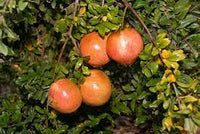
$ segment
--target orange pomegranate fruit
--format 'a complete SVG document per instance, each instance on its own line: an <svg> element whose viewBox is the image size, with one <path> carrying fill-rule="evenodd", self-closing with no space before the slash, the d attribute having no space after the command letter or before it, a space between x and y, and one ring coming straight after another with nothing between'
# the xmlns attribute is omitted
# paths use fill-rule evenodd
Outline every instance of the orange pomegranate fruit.
<svg viewBox="0 0 200 134"><path fill-rule="evenodd" d="M77 85L76 85L68 79L61 79L51 84L49 91L48 97L49 105L55 109L56 110L62 113L71 113L76 111L80 106L82 102L82 98L81 93Z"/></svg>
<svg viewBox="0 0 200 134"><path fill-rule="evenodd" d="M80 43L80 52L82 56L90 56L90 60L89 58L88 64L94 67L99 67L104 65L110 61L110 60L107 54L106 49L106 45L107 37L103 38L96 32L86 34L81 40Z"/></svg>
<svg viewBox="0 0 200 134"><path fill-rule="evenodd" d="M111 95L112 90L111 83L109 78L105 73L100 70L93 69L92 71L91 69L91 75L86 77L84 83L80 85L80 88L83 99L83 102L88 105L93 106L100 106L106 103L109 99Z"/></svg>
<svg viewBox="0 0 200 134"><path fill-rule="evenodd" d="M107 40L107 53L111 59L112 59L118 63L124 65L129 65L133 64L136 60L140 52L142 51L143 47L143 41L141 36L135 29L131 28L126 28L123 30L117 31L110 34Z"/></svg>

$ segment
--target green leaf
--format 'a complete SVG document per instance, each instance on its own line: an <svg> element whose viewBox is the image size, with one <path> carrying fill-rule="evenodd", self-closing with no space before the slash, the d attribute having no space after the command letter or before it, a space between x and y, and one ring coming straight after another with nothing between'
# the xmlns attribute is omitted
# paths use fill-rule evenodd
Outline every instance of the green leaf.
<svg viewBox="0 0 200 134"><path fill-rule="evenodd" d="M8 54L8 48L1 40L0 42L0 53L4 55L5 56L9 55Z"/></svg>
<svg viewBox="0 0 200 134"><path fill-rule="evenodd" d="M120 25L113 24L109 22L102 22L101 25L104 25L102 26L106 27L111 30L118 30L120 26Z"/></svg>
<svg viewBox="0 0 200 134"><path fill-rule="evenodd" d="M167 100L165 100L163 104L163 108L166 109L168 108L171 102L171 100L169 99Z"/></svg>
<svg viewBox="0 0 200 134"><path fill-rule="evenodd" d="M157 24L158 23L162 13L161 12L159 9L160 8L156 8L154 12L154 20Z"/></svg>
<svg viewBox="0 0 200 134"><path fill-rule="evenodd" d="M159 52L158 48L154 47L153 46L152 55L153 56L155 56L159 54Z"/></svg>
<svg viewBox="0 0 200 134"><path fill-rule="evenodd" d="M12 9L16 7L16 0L10 0L8 5L10 13L12 13Z"/></svg>
<svg viewBox="0 0 200 134"><path fill-rule="evenodd" d="M151 104L148 106L151 108L157 108L159 104L159 102L160 101L156 100Z"/></svg>
<svg viewBox="0 0 200 134"><path fill-rule="evenodd" d="M22 11L27 7L28 3L29 2L24 2L24 0L20 0L18 3L18 6L21 11Z"/></svg>
<svg viewBox="0 0 200 134"><path fill-rule="evenodd" d="M119 7L117 6L111 6L109 14L110 12L111 16L116 16L117 15L119 11Z"/></svg>
<svg viewBox="0 0 200 134"><path fill-rule="evenodd" d="M151 74L150 70L146 67L145 66L142 70L142 73L145 74L146 77L149 78L153 75Z"/></svg>
<svg viewBox="0 0 200 134"><path fill-rule="evenodd" d="M160 41L166 37L167 33L165 32L161 32L163 33L159 33L157 37L157 41Z"/></svg>
<svg viewBox="0 0 200 134"><path fill-rule="evenodd" d="M180 29L184 28L191 24L197 20L195 16L191 15L187 15L185 19L180 22L180 26L177 28Z"/></svg>
<svg viewBox="0 0 200 134"><path fill-rule="evenodd" d="M139 125L144 123L148 120L148 116L144 116L146 115L137 117L135 121L136 125Z"/></svg>
<svg viewBox="0 0 200 134"><path fill-rule="evenodd" d="M67 29L67 24L66 20L62 18L62 19L56 21L56 22L54 26L55 31L58 32L65 32Z"/></svg>
<svg viewBox="0 0 200 134"><path fill-rule="evenodd" d="M121 100L126 101L127 100L131 100L135 99L136 100L137 95L133 93L131 94L126 94L125 96L125 94L121 96L120 95Z"/></svg>
<svg viewBox="0 0 200 134"><path fill-rule="evenodd" d="M22 118L22 115L20 111L18 110L13 113L12 114L12 121L15 122L20 122Z"/></svg>
<svg viewBox="0 0 200 134"><path fill-rule="evenodd" d="M123 90L128 92L136 90L134 88L134 87L129 84L124 85L126 86L122 86L122 88Z"/></svg>
<svg viewBox="0 0 200 134"><path fill-rule="evenodd" d="M147 4L145 0L136 0L134 3L133 7L136 9L146 6L146 4Z"/></svg>
<svg viewBox="0 0 200 134"><path fill-rule="evenodd" d="M189 0L179 0L179 2L178 0L174 6L175 8L175 12L174 10L175 13L183 11L186 6L189 5Z"/></svg>
<svg viewBox="0 0 200 134"><path fill-rule="evenodd" d="M83 58L79 58L79 59L76 64L75 66L75 70L77 70L82 66L83 62Z"/></svg>
<svg viewBox="0 0 200 134"><path fill-rule="evenodd" d="M45 113L44 109L40 108L42 107L36 106L35 108L37 112L41 113L39 114L44 114Z"/></svg>
<svg viewBox="0 0 200 134"><path fill-rule="evenodd" d="M52 0L54 1L51 3L52 8L55 9L56 5L56 0Z"/></svg>
<svg viewBox="0 0 200 134"><path fill-rule="evenodd" d="M133 99L130 104L131 110L134 111L135 111L136 107L136 99Z"/></svg>
<svg viewBox="0 0 200 134"><path fill-rule="evenodd" d="M86 66L82 66L82 71L84 75L90 75L90 71L88 67Z"/></svg>
<svg viewBox="0 0 200 134"><path fill-rule="evenodd" d="M192 41L196 41L196 42L200 41L200 34L193 34L189 36L185 39L191 39Z"/></svg>
<svg viewBox="0 0 200 134"><path fill-rule="evenodd" d="M193 122L191 118L185 118L184 121L184 127L185 131L187 131L191 133L196 133L196 131L197 131L199 126L196 125L195 122Z"/></svg>
<svg viewBox="0 0 200 134"><path fill-rule="evenodd" d="M9 122L9 114L6 112L2 112L0 116L0 126L7 126L7 125Z"/></svg>
<svg viewBox="0 0 200 134"><path fill-rule="evenodd" d="M195 123L199 125L200 127L200 121L199 117L194 118L196 117L192 117L192 119L194 122Z"/></svg>
<svg viewBox="0 0 200 134"><path fill-rule="evenodd" d="M114 107L112 107L111 111L114 113L118 114L122 113L126 113L127 114L131 113L131 110L128 108L127 103L128 102L122 102L124 103L118 102L117 102Z"/></svg>
<svg viewBox="0 0 200 134"><path fill-rule="evenodd" d="M151 70L152 74L156 74L158 70L159 67L157 63L155 62L151 62L148 66L149 69Z"/></svg>
<svg viewBox="0 0 200 134"><path fill-rule="evenodd" d="M100 21L98 18L93 18L89 20L89 22L91 25L95 25L101 22Z"/></svg>
<svg viewBox="0 0 200 134"><path fill-rule="evenodd" d="M170 25L171 24L171 20L168 16L164 15L160 18L159 22L161 26L162 25Z"/></svg>
<svg viewBox="0 0 200 134"><path fill-rule="evenodd" d="M19 36L15 33L9 28L6 28L4 29L8 36L8 37L11 41L15 41L19 39Z"/></svg>
<svg viewBox="0 0 200 134"><path fill-rule="evenodd" d="M154 44L151 43L147 44L144 48L144 50L140 53L139 57L141 58L139 59L146 60L147 60L151 58L151 54L153 46L153 45Z"/></svg>
<svg viewBox="0 0 200 134"><path fill-rule="evenodd" d="M170 40L167 38L162 39L159 43L159 48L165 48L170 44Z"/></svg>
<svg viewBox="0 0 200 134"><path fill-rule="evenodd" d="M155 79L152 79L146 83L147 88L148 87L152 86L156 86L156 84L162 79L158 78L153 78Z"/></svg>
<svg viewBox="0 0 200 134"><path fill-rule="evenodd" d="M187 108L181 110L175 113L178 113L176 114L187 115L191 113L191 110Z"/></svg>
<svg viewBox="0 0 200 134"><path fill-rule="evenodd" d="M174 6L175 10L174 8L174 13L177 14L179 13L178 17L179 19L183 19L189 10L191 6L191 4L189 0L179 0L179 2L178 0Z"/></svg>
<svg viewBox="0 0 200 134"><path fill-rule="evenodd" d="M109 29L102 24L101 23L99 24L95 27L98 31L101 36L104 37L106 33L110 31Z"/></svg>
<svg viewBox="0 0 200 134"><path fill-rule="evenodd" d="M184 59L183 62L183 66L188 69L192 69L194 67L198 65L198 63L196 63L194 59Z"/></svg>
<svg viewBox="0 0 200 134"><path fill-rule="evenodd" d="M118 24L122 21L121 20L119 16L115 16L117 17L111 15L109 12L107 15L107 18L111 23Z"/></svg>
<svg viewBox="0 0 200 134"><path fill-rule="evenodd" d="M60 69L64 74L68 74L69 72L67 68L60 64Z"/></svg>

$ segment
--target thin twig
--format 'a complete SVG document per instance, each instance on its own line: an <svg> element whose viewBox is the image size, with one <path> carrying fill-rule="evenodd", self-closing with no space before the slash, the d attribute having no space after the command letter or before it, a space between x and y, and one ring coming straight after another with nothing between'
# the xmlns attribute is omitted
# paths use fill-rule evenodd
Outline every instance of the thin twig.
<svg viewBox="0 0 200 134"><path fill-rule="evenodd" d="M179 107L181 108L181 101L179 97L177 88L176 87L175 83L172 83L173 89L174 87L175 92L178 102Z"/></svg>
<svg viewBox="0 0 200 134"><path fill-rule="evenodd" d="M128 7L126 6L123 13L122 22L122 26L121 26L123 29L124 25L124 21L126 12Z"/></svg>
<svg viewBox="0 0 200 134"><path fill-rule="evenodd" d="M49 113L49 95L47 98L47 102L46 106L47 110L47 113ZM49 125L48 124L48 119L47 117L45 124L46 122L46 127L47 129Z"/></svg>
<svg viewBox="0 0 200 134"><path fill-rule="evenodd" d="M61 51L58 58L55 68L57 68L62 56L65 49L67 43L69 39L70 38L67 38L64 43L61 49ZM54 68L53 76L53 80L55 80L56 74L55 70Z"/></svg>
<svg viewBox="0 0 200 134"><path fill-rule="evenodd" d="M72 35L69 36L71 40L75 47L77 53L79 54L80 53L79 50L78 46L75 39L74 39Z"/></svg>
<svg viewBox="0 0 200 134"><path fill-rule="evenodd" d="M102 0L101 5L102 7L104 5L105 1L106 0Z"/></svg>
<svg viewBox="0 0 200 134"><path fill-rule="evenodd" d="M10 1L11 0L6 0L5 7L4 5L3 12L5 12L8 5Z"/></svg>

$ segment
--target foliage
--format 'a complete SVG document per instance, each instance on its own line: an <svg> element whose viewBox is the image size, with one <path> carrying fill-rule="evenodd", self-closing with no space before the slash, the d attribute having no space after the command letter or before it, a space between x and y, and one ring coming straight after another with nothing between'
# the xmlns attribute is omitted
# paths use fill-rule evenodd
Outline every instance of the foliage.
<svg viewBox="0 0 200 134"><path fill-rule="evenodd" d="M193 133L197 130L200 125L200 63L200 58L199 54L200 50L200 11L200 3L196 0L141 0L129 1L147 26L155 39L155 44L152 43L145 32L143 27L131 12L124 10L125 6L122 1L108 0L102 5L100 0L81 0L77 6L77 11L74 17L73 14L76 9L76 3L71 0L0 0L0 66L0 82L15 83L16 91L5 96L0 99L0 133L98 133L111 133L111 128L115 127L114 121L117 117L122 115L134 117L134 123L144 129L151 128L154 133L179 133L183 130ZM122 66L112 61L101 69L110 76L113 86L113 90L112 97L108 104L101 107L90 107L83 105L76 113L69 115L63 115L46 106L48 89L50 84L55 80L66 77L71 79L74 83L80 83L84 81L84 76L90 74L89 68L93 68L83 62L88 57L80 57L77 47L82 36L87 33L93 31L98 31L101 36L122 28L123 18L125 18L125 26L131 26L136 28L142 35L144 40L145 46L137 61L134 65L127 67ZM57 62L63 44L68 43L59 65ZM69 33L71 26L73 26L73 31Z"/></svg>

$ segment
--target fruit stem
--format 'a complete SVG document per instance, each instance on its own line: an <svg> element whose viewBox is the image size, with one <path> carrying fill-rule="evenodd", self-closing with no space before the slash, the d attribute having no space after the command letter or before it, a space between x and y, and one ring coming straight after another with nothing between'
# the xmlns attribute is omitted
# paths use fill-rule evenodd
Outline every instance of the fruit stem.
<svg viewBox="0 0 200 134"><path fill-rule="evenodd" d="M124 26L124 21L126 12L128 7L126 6L124 10L122 19L121 26L122 24L121 28L125 27Z"/></svg>
<svg viewBox="0 0 200 134"><path fill-rule="evenodd" d="M154 45L155 47L156 45L152 36L150 32L149 31L149 30L144 22L140 17L136 11L136 10L131 7L131 5L126 1L128 0L122 0L126 6L127 7L128 7L130 11L131 9L131 11L136 17L140 22L144 28L148 35L151 41Z"/></svg>

